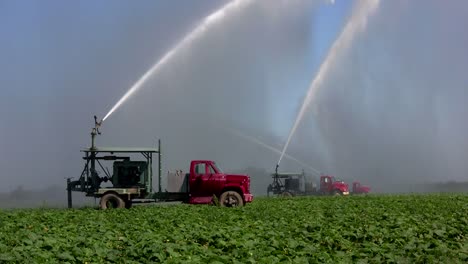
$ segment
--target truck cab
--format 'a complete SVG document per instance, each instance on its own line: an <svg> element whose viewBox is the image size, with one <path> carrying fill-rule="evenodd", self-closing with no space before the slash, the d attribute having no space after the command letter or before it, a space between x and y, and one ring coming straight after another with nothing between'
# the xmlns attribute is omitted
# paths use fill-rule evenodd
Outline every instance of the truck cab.
<svg viewBox="0 0 468 264"><path fill-rule="evenodd" d="M349 195L349 186L344 181L334 178L336 177L326 175L322 175L320 178L320 193L323 194L345 195Z"/></svg>
<svg viewBox="0 0 468 264"><path fill-rule="evenodd" d="M225 174L214 161L208 160L193 160L190 164L190 171L188 175L189 189L189 203L194 204L202 204L211 203L213 199L213 194L218 200L221 205L230 207L233 206L240 206L253 201L253 196L250 192L250 177L247 175L241 175Z"/></svg>
<svg viewBox="0 0 468 264"><path fill-rule="evenodd" d="M365 194L370 192L370 188L369 186L365 186L363 185L359 182L356 181L354 182L353 183L352 193L355 194Z"/></svg>

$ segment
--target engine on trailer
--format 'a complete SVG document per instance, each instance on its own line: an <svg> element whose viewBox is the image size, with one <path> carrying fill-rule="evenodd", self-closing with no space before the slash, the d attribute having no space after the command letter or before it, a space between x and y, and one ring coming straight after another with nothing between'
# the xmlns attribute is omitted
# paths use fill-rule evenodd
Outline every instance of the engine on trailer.
<svg viewBox="0 0 468 264"><path fill-rule="evenodd" d="M125 160L123 161L115 161L113 165L113 175L111 179L113 186L118 188L135 187L144 187L146 182L147 174L147 170L148 164L143 161L133 161Z"/></svg>

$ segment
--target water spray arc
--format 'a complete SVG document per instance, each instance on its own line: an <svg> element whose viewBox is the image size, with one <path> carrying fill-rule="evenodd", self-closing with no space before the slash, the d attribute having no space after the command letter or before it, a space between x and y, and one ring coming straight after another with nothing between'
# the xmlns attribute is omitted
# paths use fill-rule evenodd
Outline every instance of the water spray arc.
<svg viewBox="0 0 468 264"><path fill-rule="evenodd" d="M233 129L230 129L229 132L237 136L247 140L251 142L261 146L275 153L280 154L282 152L278 149L265 143L254 137L245 134ZM286 158L299 164L304 167L308 168L309 169L314 173L318 175L322 173L304 162L299 160L294 157L287 154L285 156ZM278 167L277 165L276 170Z"/></svg>
<svg viewBox="0 0 468 264"><path fill-rule="evenodd" d="M205 18L195 29L188 34L177 44L170 50L146 72L124 95L110 110L104 117L101 121L104 121L114 112L131 96L138 90L142 87L143 84L165 64L173 58L178 52L184 48L189 46L193 41L199 37L214 24L218 23L225 17L232 12L248 5L253 0L233 0Z"/></svg>
<svg viewBox="0 0 468 264"><path fill-rule="evenodd" d="M352 43L357 34L365 29L369 17L377 10L380 0L362 0L357 3L349 20L331 47L325 59L321 65L316 76L311 83L294 124L289 134L277 164L278 167L284 156L292 137L303 118L304 114L314 98L323 81L327 76L332 68L337 62L339 55L349 47Z"/></svg>

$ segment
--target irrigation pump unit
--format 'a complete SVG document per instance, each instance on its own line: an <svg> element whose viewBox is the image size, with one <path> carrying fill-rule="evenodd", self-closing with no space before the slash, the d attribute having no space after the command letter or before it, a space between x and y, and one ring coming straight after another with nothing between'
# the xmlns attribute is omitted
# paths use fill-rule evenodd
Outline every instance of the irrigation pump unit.
<svg viewBox="0 0 468 264"><path fill-rule="evenodd" d="M159 192L161 188L161 140L158 141L158 148L98 148L95 144L95 136L101 134L99 128L102 122L98 122L95 115L95 126L91 132L91 147L81 150L84 154L85 165L79 179L75 181L67 180L68 208L72 208L72 191L83 192L89 197L101 198L100 208L117 207L131 207L132 199L139 198L145 198L152 193L152 184L153 172L152 167L153 155L157 154L159 167L158 173L159 187ZM105 169L101 161L113 161L113 173L111 174L107 168ZM129 155L137 155L139 154L145 158L142 160L133 161ZM112 182L112 187L101 187L103 183ZM100 169L100 173L104 173L103 177L99 174L97 165Z"/></svg>
<svg viewBox="0 0 468 264"><path fill-rule="evenodd" d="M319 175L319 184L314 183L313 178L305 174L304 170L300 173L278 173L278 164L274 173L272 173L273 182L267 186L267 195L270 196L270 194L285 197L297 196L328 195L349 195L349 189L348 184L332 176L326 175Z"/></svg>

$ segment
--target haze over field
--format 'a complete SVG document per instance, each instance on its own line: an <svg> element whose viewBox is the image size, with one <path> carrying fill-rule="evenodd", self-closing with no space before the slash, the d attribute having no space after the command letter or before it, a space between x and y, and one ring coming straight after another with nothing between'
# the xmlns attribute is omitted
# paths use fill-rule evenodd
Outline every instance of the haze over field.
<svg viewBox="0 0 468 264"><path fill-rule="evenodd" d="M465 32L468 14L468 2L461 0L381 1L374 15L370 17L365 29L336 60L292 140L287 153L320 171L349 181L356 180L371 186L374 192L396 190L406 184L442 181L467 181L467 155L468 75L463 72L468 66L468 36ZM278 149L283 147L307 91L330 47L346 24L359 0L324 1L295 0L291 1L253 1L229 14L181 51L104 122L97 142L97 146L156 146L158 138L162 140L163 158L163 177L168 170L187 169L191 159L213 159L226 171L244 171L249 167L258 171L252 178L254 194L263 194L279 157L277 153L230 133L232 129L257 138ZM100 119L149 68L208 15L230 1L209 0L180 3L169 1L122 1L66 3L55 1L32 3L5 1L0 4L0 88L0 144L1 192L12 191L20 185L27 189L45 188L52 185L65 186L65 177L79 177L84 164L79 150L90 145L90 134L95 113ZM285 158L281 163L281 170L300 171L304 166Z"/></svg>

